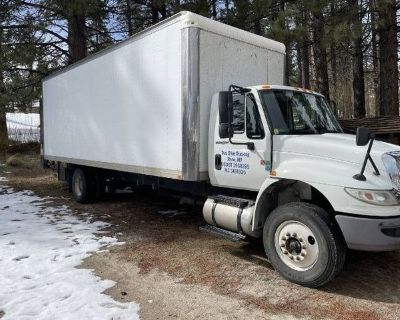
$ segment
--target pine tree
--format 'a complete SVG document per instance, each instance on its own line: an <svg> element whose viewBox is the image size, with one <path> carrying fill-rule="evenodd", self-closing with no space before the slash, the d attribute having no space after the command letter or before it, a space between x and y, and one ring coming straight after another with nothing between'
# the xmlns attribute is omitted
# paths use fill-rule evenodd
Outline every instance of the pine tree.
<svg viewBox="0 0 400 320"><path fill-rule="evenodd" d="M350 23L351 41L352 51L351 49L353 69L353 89L354 111L354 116L357 118L362 118L366 116L365 101L365 92L364 69L364 59L363 54L364 50L363 39L363 23L362 23L364 15L362 5L358 0L348 0Z"/></svg>
<svg viewBox="0 0 400 320"><path fill-rule="evenodd" d="M329 88L328 68L327 59L327 53L325 37L325 22L324 11L325 7L323 1L322 1L311 9L312 32L313 38L313 55L315 67L316 89L325 96L329 100L330 99Z"/></svg>
<svg viewBox="0 0 400 320"><path fill-rule="evenodd" d="M379 25L378 29L379 37L379 89L380 113L382 116L391 115L399 115L399 85L398 54L397 23L397 13L396 0L381 0L376 2L379 16Z"/></svg>

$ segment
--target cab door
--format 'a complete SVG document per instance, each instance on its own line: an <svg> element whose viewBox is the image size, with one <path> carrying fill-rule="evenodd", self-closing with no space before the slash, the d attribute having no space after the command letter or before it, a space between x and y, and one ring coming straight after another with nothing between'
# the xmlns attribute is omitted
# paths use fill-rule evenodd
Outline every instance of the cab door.
<svg viewBox="0 0 400 320"><path fill-rule="evenodd" d="M249 190L259 190L262 184L269 175L270 169L270 135L265 116L262 110L257 92L251 92L242 94L233 94L233 105L232 124L234 132L233 136L230 141L228 138L220 139L218 124L219 120L217 115L217 123L215 124L214 139L214 177L216 185ZM254 148L248 146L248 143L254 144Z"/></svg>

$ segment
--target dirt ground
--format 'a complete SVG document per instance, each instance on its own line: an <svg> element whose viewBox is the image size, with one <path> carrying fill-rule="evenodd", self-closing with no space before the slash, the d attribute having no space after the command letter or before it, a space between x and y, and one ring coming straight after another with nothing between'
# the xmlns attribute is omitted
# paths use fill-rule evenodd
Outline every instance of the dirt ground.
<svg viewBox="0 0 400 320"><path fill-rule="evenodd" d="M198 227L203 224L200 207L180 205L178 199L156 193L127 193L108 196L99 203L88 205L79 205L73 201L65 186L57 181L50 171L40 169L37 157L29 157L30 165L23 167L19 165L0 166L0 175L8 178L7 184L18 190L30 189L41 196L50 196L54 202L68 205L79 214L88 212L96 218L112 223L111 231L126 245L115 247L109 251L95 254L85 260L82 267L92 269L101 277L114 280L118 283L106 293L121 301L135 301L139 303L141 319L353 319L365 320L380 319L400 319L400 252L376 253L349 252L344 272L335 280L321 289L310 289L292 284L282 279L266 260L261 243L235 243L199 232Z"/></svg>

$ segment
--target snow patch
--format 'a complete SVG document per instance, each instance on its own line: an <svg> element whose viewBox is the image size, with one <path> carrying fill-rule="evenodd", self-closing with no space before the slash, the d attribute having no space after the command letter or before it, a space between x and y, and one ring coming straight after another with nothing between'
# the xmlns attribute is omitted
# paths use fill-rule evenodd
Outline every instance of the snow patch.
<svg viewBox="0 0 400 320"><path fill-rule="evenodd" d="M10 188L0 185L0 312L5 312L1 320L17 319L139 319L138 312L139 308L136 303L119 303L101 292L115 285L113 281L101 279L93 274L91 270L74 268L81 264L82 260L94 252L99 252L104 247L121 244L116 238L107 236L98 236L109 224L97 221L93 222L87 214L81 219L73 215L71 210L65 206L46 207L43 199L35 195L30 191L15 192ZM5 181L1 176L0 181Z"/></svg>

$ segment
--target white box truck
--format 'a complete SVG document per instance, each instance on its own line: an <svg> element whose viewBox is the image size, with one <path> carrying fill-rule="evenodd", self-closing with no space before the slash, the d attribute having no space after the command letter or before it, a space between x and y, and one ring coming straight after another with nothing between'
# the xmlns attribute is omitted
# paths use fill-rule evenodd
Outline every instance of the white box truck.
<svg viewBox="0 0 400 320"><path fill-rule="evenodd" d="M203 229L238 241L247 237L262 238L266 253L274 268L290 281L312 287L318 287L333 279L342 269L348 248L371 251L400 250L400 147L376 141L367 129L360 128L356 136L344 134L324 97L316 92L299 88L283 86L285 48L282 44L188 12L182 12L140 33L49 76L43 81L42 140L42 154L45 162L57 169L59 179L67 182L76 200L83 203L93 201L106 190L110 191L121 186L142 187L149 186L155 189L168 189L204 198L203 214L207 224Z"/></svg>

